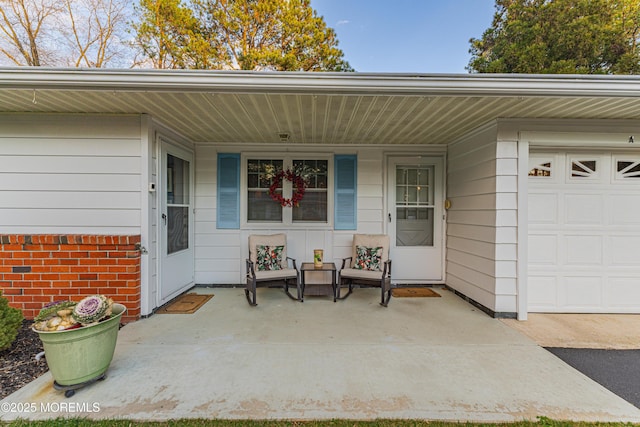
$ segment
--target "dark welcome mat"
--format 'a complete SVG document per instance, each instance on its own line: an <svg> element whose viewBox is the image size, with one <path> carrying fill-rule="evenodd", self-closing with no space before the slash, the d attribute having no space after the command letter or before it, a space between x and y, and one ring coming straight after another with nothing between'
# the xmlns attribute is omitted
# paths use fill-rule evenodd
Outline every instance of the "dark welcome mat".
<svg viewBox="0 0 640 427"><path fill-rule="evenodd" d="M442 296L430 288L396 288L392 290L392 296L395 297L438 297Z"/></svg>
<svg viewBox="0 0 640 427"><path fill-rule="evenodd" d="M185 294L178 297L172 302L158 310L157 313L164 314L191 314L195 312L210 299L215 295L210 294L206 295L192 293Z"/></svg>

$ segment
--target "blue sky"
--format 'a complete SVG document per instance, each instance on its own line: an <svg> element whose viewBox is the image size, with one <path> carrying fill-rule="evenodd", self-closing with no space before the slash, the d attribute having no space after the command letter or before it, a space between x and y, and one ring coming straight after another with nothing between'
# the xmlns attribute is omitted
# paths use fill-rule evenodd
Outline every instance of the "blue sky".
<svg viewBox="0 0 640 427"><path fill-rule="evenodd" d="M311 5L337 33L340 47L345 54L345 58L356 71L365 72L468 73L465 69L469 61L469 38L481 38L483 32L490 27L494 12L494 0L311 0Z"/></svg>

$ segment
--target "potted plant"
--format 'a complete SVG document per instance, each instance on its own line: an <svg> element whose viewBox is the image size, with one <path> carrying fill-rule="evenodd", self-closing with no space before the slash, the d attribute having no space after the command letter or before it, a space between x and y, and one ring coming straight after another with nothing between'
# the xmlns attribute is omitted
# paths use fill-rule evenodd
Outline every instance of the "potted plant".
<svg viewBox="0 0 640 427"><path fill-rule="evenodd" d="M46 305L39 313L32 328L39 336L43 344L46 361L54 379L54 388L65 391L67 397L74 395L74 390L97 380L103 379L113 357L121 318L126 309L124 305L116 303L102 295L91 295L78 302L68 301L59 301Z"/></svg>

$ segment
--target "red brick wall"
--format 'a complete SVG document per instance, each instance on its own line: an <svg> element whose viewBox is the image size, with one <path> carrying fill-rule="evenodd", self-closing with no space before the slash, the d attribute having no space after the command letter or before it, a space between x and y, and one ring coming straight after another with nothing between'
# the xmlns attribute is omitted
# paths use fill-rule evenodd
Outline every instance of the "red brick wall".
<svg viewBox="0 0 640 427"><path fill-rule="evenodd" d="M131 321L140 318L141 296L140 236L96 235L0 235L0 289L11 305L22 310L25 318L32 319L44 304L54 301L70 299L76 302L88 295L101 294L110 297L116 302L124 304L128 309L122 321Z"/></svg>

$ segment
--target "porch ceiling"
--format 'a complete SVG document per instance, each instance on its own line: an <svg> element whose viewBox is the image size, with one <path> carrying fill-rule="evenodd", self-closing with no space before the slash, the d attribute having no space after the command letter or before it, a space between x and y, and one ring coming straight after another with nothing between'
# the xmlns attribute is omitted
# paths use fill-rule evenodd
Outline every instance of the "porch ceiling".
<svg viewBox="0 0 640 427"><path fill-rule="evenodd" d="M0 112L102 113L111 114L145 113L197 143L281 143L280 133L288 133L291 144L447 144L477 127L497 118L623 119L640 120L640 80L634 77L600 76L411 75L381 74L197 72L180 71L113 70L0 69Z"/></svg>

